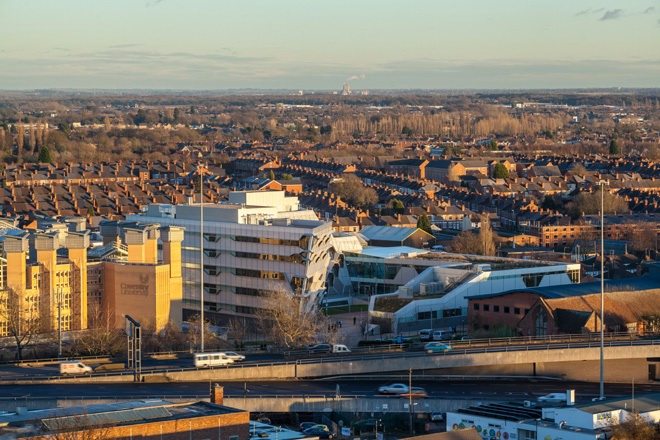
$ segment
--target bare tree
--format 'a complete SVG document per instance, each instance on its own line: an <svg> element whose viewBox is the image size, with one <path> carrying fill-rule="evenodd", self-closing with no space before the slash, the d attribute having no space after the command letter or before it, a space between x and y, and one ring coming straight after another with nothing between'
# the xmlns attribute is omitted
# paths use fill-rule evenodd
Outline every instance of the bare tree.
<svg viewBox="0 0 660 440"><path fill-rule="evenodd" d="M200 344L202 327L203 329L204 333L205 345L205 350L221 348L227 348L229 347L228 343L212 331L208 322L207 322L202 326L200 318L198 315L189 319L187 333L187 343L192 349L196 349Z"/></svg>
<svg viewBox="0 0 660 440"><path fill-rule="evenodd" d="M265 334L270 335L277 344L290 348L300 346L314 342L324 321L316 309L309 310L301 306L299 298L288 292L282 291L275 291L267 297L268 307L260 310L260 323Z"/></svg>
<svg viewBox="0 0 660 440"><path fill-rule="evenodd" d="M489 217L486 215L481 215L481 225L479 233L479 239L481 246L481 255L490 256L494 256L496 251L495 244L494 233L491 226Z"/></svg>
<svg viewBox="0 0 660 440"><path fill-rule="evenodd" d="M17 129L16 143L17 147L17 156L19 157L22 155L24 146L25 136L25 129L23 124L18 124Z"/></svg>
<svg viewBox="0 0 660 440"><path fill-rule="evenodd" d="M72 354L81 355L95 355L116 354L125 351L125 347L126 339L123 331L114 328L112 317L103 309L101 305L93 305L88 313L89 319L89 325L88 329L78 333L77 337L74 340L71 348Z"/></svg>
<svg viewBox="0 0 660 440"><path fill-rule="evenodd" d="M0 323L6 323L6 336L13 338L16 348L16 359L21 360L23 351L35 338L40 333L41 325L38 302L35 298L26 297L12 288L9 288L0 292Z"/></svg>
<svg viewBox="0 0 660 440"><path fill-rule="evenodd" d="M449 249L454 253L471 254L480 254L482 250L482 244L480 239L478 235L469 230L461 232L457 237L455 237L449 245Z"/></svg>
<svg viewBox="0 0 660 440"><path fill-rule="evenodd" d="M653 440L658 438L658 426L647 420L637 413L631 413L625 421L613 427L613 440Z"/></svg>
<svg viewBox="0 0 660 440"><path fill-rule="evenodd" d="M170 321L161 331L157 332L152 329L143 329L142 337L144 338L143 346L146 351L157 352L165 352L187 350L189 347L188 341L186 335L180 328Z"/></svg>

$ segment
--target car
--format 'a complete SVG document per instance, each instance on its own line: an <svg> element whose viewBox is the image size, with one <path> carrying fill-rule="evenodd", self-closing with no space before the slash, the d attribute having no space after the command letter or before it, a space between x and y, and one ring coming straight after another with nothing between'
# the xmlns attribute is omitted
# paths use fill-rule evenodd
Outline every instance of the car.
<svg viewBox="0 0 660 440"><path fill-rule="evenodd" d="M436 422L442 422L446 419L445 418L443 413L431 413L430 416L430 420Z"/></svg>
<svg viewBox="0 0 660 440"><path fill-rule="evenodd" d="M451 345L447 344L448 343L436 342L430 342L426 344L425 343L424 349L427 353L431 354L436 353L443 353L448 351L452 349Z"/></svg>
<svg viewBox="0 0 660 440"><path fill-rule="evenodd" d="M398 394L402 397L425 398L429 396L428 395L424 388L418 387L412 387L409 392Z"/></svg>
<svg viewBox="0 0 660 440"><path fill-rule="evenodd" d="M325 425L315 425L302 431L306 435L311 435L316 436L321 439L330 439L334 438L333 434L329 430L329 428Z"/></svg>
<svg viewBox="0 0 660 440"><path fill-rule="evenodd" d="M420 341L430 341L432 338L433 330L431 329L423 329L418 332L418 333Z"/></svg>
<svg viewBox="0 0 660 440"><path fill-rule="evenodd" d="M431 339L434 341L438 341L450 339L452 338L453 334L450 330L436 330L434 331L433 331Z"/></svg>
<svg viewBox="0 0 660 440"><path fill-rule="evenodd" d="M396 395L406 393L410 390L407 385L400 383L392 383L394 384L384 385L378 388L378 392L381 394L392 394Z"/></svg>
<svg viewBox="0 0 660 440"><path fill-rule="evenodd" d="M308 347L308 353L312 354L319 353L330 353L332 350L332 346L331 344L323 343L319 343L321 344L316 344Z"/></svg>
<svg viewBox="0 0 660 440"><path fill-rule="evenodd" d="M537 400L538 402L553 403L561 403L566 401L566 393L549 393L549 394L542 396L538 397Z"/></svg>
<svg viewBox="0 0 660 440"><path fill-rule="evenodd" d="M235 352L229 351L228 352L224 352L225 356L230 359L231 359L235 362L241 361L245 360L245 356Z"/></svg>
<svg viewBox="0 0 660 440"><path fill-rule="evenodd" d="M404 344L409 342L411 340L410 339L401 335L399 335L395 337L388 340L391 344Z"/></svg>
<svg viewBox="0 0 660 440"><path fill-rule="evenodd" d="M317 423L313 422L301 422L299 426L300 431L305 431L305 430L313 427L318 425Z"/></svg>

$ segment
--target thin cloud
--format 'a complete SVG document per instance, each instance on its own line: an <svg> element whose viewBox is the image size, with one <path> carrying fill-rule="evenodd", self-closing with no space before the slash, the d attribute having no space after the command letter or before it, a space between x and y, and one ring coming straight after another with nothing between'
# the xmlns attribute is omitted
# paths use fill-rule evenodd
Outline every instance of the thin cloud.
<svg viewBox="0 0 660 440"><path fill-rule="evenodd" d="M611 10L607 10L604 14L600 19L600 21L615 20L623 17L624 13L625 12L621 9L615 9Z"/></svg>
<svg viewBox="0 0 660 440"><path fill-rule="evenodd" d="M605 8L598 8L596 9L588 8L577 12L575 15L576 16L580 16L597 14L605 10L603 9Z"/></svg>
<svg viewBox="0 0 660 440"><path fill-rule="evenodd" d="M126 43L124 44L119 44L108 46L109 49L119 49L132 48L140 46L140 44L134 43Z"/></svg>

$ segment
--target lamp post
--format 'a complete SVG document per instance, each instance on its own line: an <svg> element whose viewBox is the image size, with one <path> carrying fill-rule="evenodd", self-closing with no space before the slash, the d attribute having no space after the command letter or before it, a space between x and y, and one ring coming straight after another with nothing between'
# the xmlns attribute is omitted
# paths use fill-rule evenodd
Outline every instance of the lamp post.
<svg viewBox="0 0 660 440"><path fill-rule="evenodd" d="M412 384L412 368L409 368L409 378L408 376L409 382L408 388L409 400L409 417L410 433L412 437L414 434L413 417Z"/></svg>
<svg viewBox="0 0 660 440"><path fill-rule="evenodd" d="M204 203L203 184L204 168L200 161L198 167L198 171L200 178L200 350L203 354L205 350L205 320L204 313L205 315L204 298L204 247L203 210ZM201 160L201 152L199 156Z"/></svg>
<svg viewBox="0 0 660 440"><path fill-rule="evenodd" d="M600 212L601 230L601 271L600 275L601 287L601 294L600 301L601 299L600 324L600 372L599 399L602 400L605 398L604 389L604 313L604 261L605 257L604 240L604 187L605 181L601 180L599 182L601 193L601 208Z"/></svg>
<svg viewBox="0 0 660 440"><path fill-rule="evenodd" d="M61 287L57 287L57 294L58 326L58 357L61 358L62 356L62 340L61 317L62 295L62 291Z"/></svg>

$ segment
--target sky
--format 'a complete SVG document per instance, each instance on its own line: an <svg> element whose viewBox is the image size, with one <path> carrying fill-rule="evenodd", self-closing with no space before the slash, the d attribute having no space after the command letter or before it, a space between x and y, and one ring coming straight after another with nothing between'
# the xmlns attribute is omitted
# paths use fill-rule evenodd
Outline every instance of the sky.
<svg viewBox="0 0 660 440"><path fill-rule="evenodd" d="M660 87L660 0L0 0L0 89L70 88L215 90L252 88L265 89L339 89L348 79L353 89L493 89L603 87Z"/></svg>

